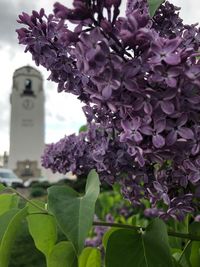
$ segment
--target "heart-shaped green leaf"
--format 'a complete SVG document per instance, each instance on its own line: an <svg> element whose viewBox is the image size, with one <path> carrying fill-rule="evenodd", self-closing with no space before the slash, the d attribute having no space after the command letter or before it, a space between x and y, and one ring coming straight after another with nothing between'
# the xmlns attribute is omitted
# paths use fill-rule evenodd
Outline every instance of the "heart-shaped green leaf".
<svg viewBox="0 0 200 267"><path fill-rule="evenodd" d="M144 233L140 233L130 230L123 229L119 230L113 232L108 240L106 251L106 267L120 267L124 266L129 267L154 267L158 266L167 267L173 267L173 264L168 241L168 237L166 227L164 223L160 219L155 219L147 228Z"/></svg>
<svg viewBox="0 0 200 267"><path fill-rule="evenodd" d="M56 219L58 224L64 233L67 237L73 244L75 249L78 254L80 253L84 246L84 242L92 225L94 216L95 203L99 194L99 180L98 175L93 169L89 174L87 180L85 196L81 196L75 191L71 188L66 186L53 186L48 189L48 206L49 210L53 213Z"/></svg>
<svg viewBox="0 0 200 267"><path fill-rule="evenodd" d="M150 16L153 17L156 11L165 0L148 0L149 8Z"/></svg>
<svg viewBox="0 0 200 267"><path fill-rule="evenodd" d="M25 209L20 210L14 215L10 221L4 234L1 242L0 251L0 261L1 267L8 267L9 263L10 256L11 252L11 249L13 245L17 234L21 225L22 220L26 217L27 213L27 207L23 208Z"/></svg>
<svg viewBox="0 0 200 267"><path fill-rule="evenodd" d="M78 267L77 264L77 257L74 249L71 243L72 242L63 241L54 246L54 247L49 256L48 261L48 267Z"/></svg>
<svg viewBox="0 0 200 267"><path fill-rule="evenodd" d="M82 252L79 258L79 267L101 267L101 254L99 250L95 248L87 247Z"/></svg>

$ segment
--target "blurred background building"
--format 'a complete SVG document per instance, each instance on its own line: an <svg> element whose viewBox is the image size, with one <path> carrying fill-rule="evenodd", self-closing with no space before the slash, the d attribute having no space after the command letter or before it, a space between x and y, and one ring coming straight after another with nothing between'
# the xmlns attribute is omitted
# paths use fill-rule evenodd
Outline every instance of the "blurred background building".
<svg viewBox="0 0 200 267"><path fill-rule="evenodd" d="M66 177L66 175L58 174L53 174L50 170L44 169L41 165L41 156L45 147L45 97L43 85L43 78L40 72L36 69L30 66L24 66L14 71L13 77L12 88L10 96L11 113L10 116L10 145L9 154L5 151L3 155L0 155L0 167L8 168L14 171L16 175L24 180L45 178L53 182ZM67 173L67 178L74 179L74 177L71 173Z"/></svg>
<svg viewBox="0 0 200 267"><path fill-rule="evenodd" d="M40 177L44 174L40 162L40 158L45 145L44 136L45 123L44 116L44 105L45 101L44 97L43 82L42 76L39 71L29 66L18 68L14 73L12 90L10 98L11 109L10 126L10 148L8 160L8 167L14 171L18 176L24 179L27 179L31 177Z"/></svg>

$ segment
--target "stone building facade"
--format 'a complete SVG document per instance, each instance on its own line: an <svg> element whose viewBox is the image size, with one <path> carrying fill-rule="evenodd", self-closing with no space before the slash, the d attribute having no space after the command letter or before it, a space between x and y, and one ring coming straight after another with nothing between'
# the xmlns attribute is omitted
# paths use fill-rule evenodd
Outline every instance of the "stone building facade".
<svg viewBox="0 0 200 267"><path fill-rule="evenodd" d="M43 79L39 71L29 66L25 66L16 70L13 76L13 84L10 99L11 107L10 130L10 147L8 165L10 169L14 170L17 175L25 180L32 177L39 177L43 175L43 171L40 162L40 158L43 151L45 142L44 137L45 126L44 119L44 102L45 104L43 85Z"/></svg>

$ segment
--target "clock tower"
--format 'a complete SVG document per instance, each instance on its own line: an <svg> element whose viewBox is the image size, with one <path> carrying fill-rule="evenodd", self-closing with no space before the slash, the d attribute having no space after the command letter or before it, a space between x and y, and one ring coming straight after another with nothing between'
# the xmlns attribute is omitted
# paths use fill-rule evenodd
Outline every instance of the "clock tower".
<svg viewBox="0 0 200 267"><path fill-rule="evenodd" d="M42 170L40 162L40 158L44 148L44 101L43 80L39 71L29 66L25 66L16 70L13 76L13 85L10 99L11 105L10 134L10 149L8 166L19 176L25 179L32 177L40 177L42 174Z"/></svg>

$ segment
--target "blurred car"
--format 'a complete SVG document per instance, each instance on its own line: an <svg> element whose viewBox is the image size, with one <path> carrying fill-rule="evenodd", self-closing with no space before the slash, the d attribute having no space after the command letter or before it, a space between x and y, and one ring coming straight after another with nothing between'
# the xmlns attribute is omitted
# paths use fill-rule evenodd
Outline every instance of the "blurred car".
<svg viewBox="0 0 200 267"><path fill-rule="evenodd" d="M30 178L24 182L24 187L30 187L34 185L34 184L38 184L49 183L48 179L44 177L32 177L34 178Z"/></svg>
<svg viewBox="0 0 200 267"><path fill-rule="evenodd" d="M23 187L23 180L18 177L12 170L3 168L0 168L0 183L1 183L6 186L19 187Z"/></svg>

